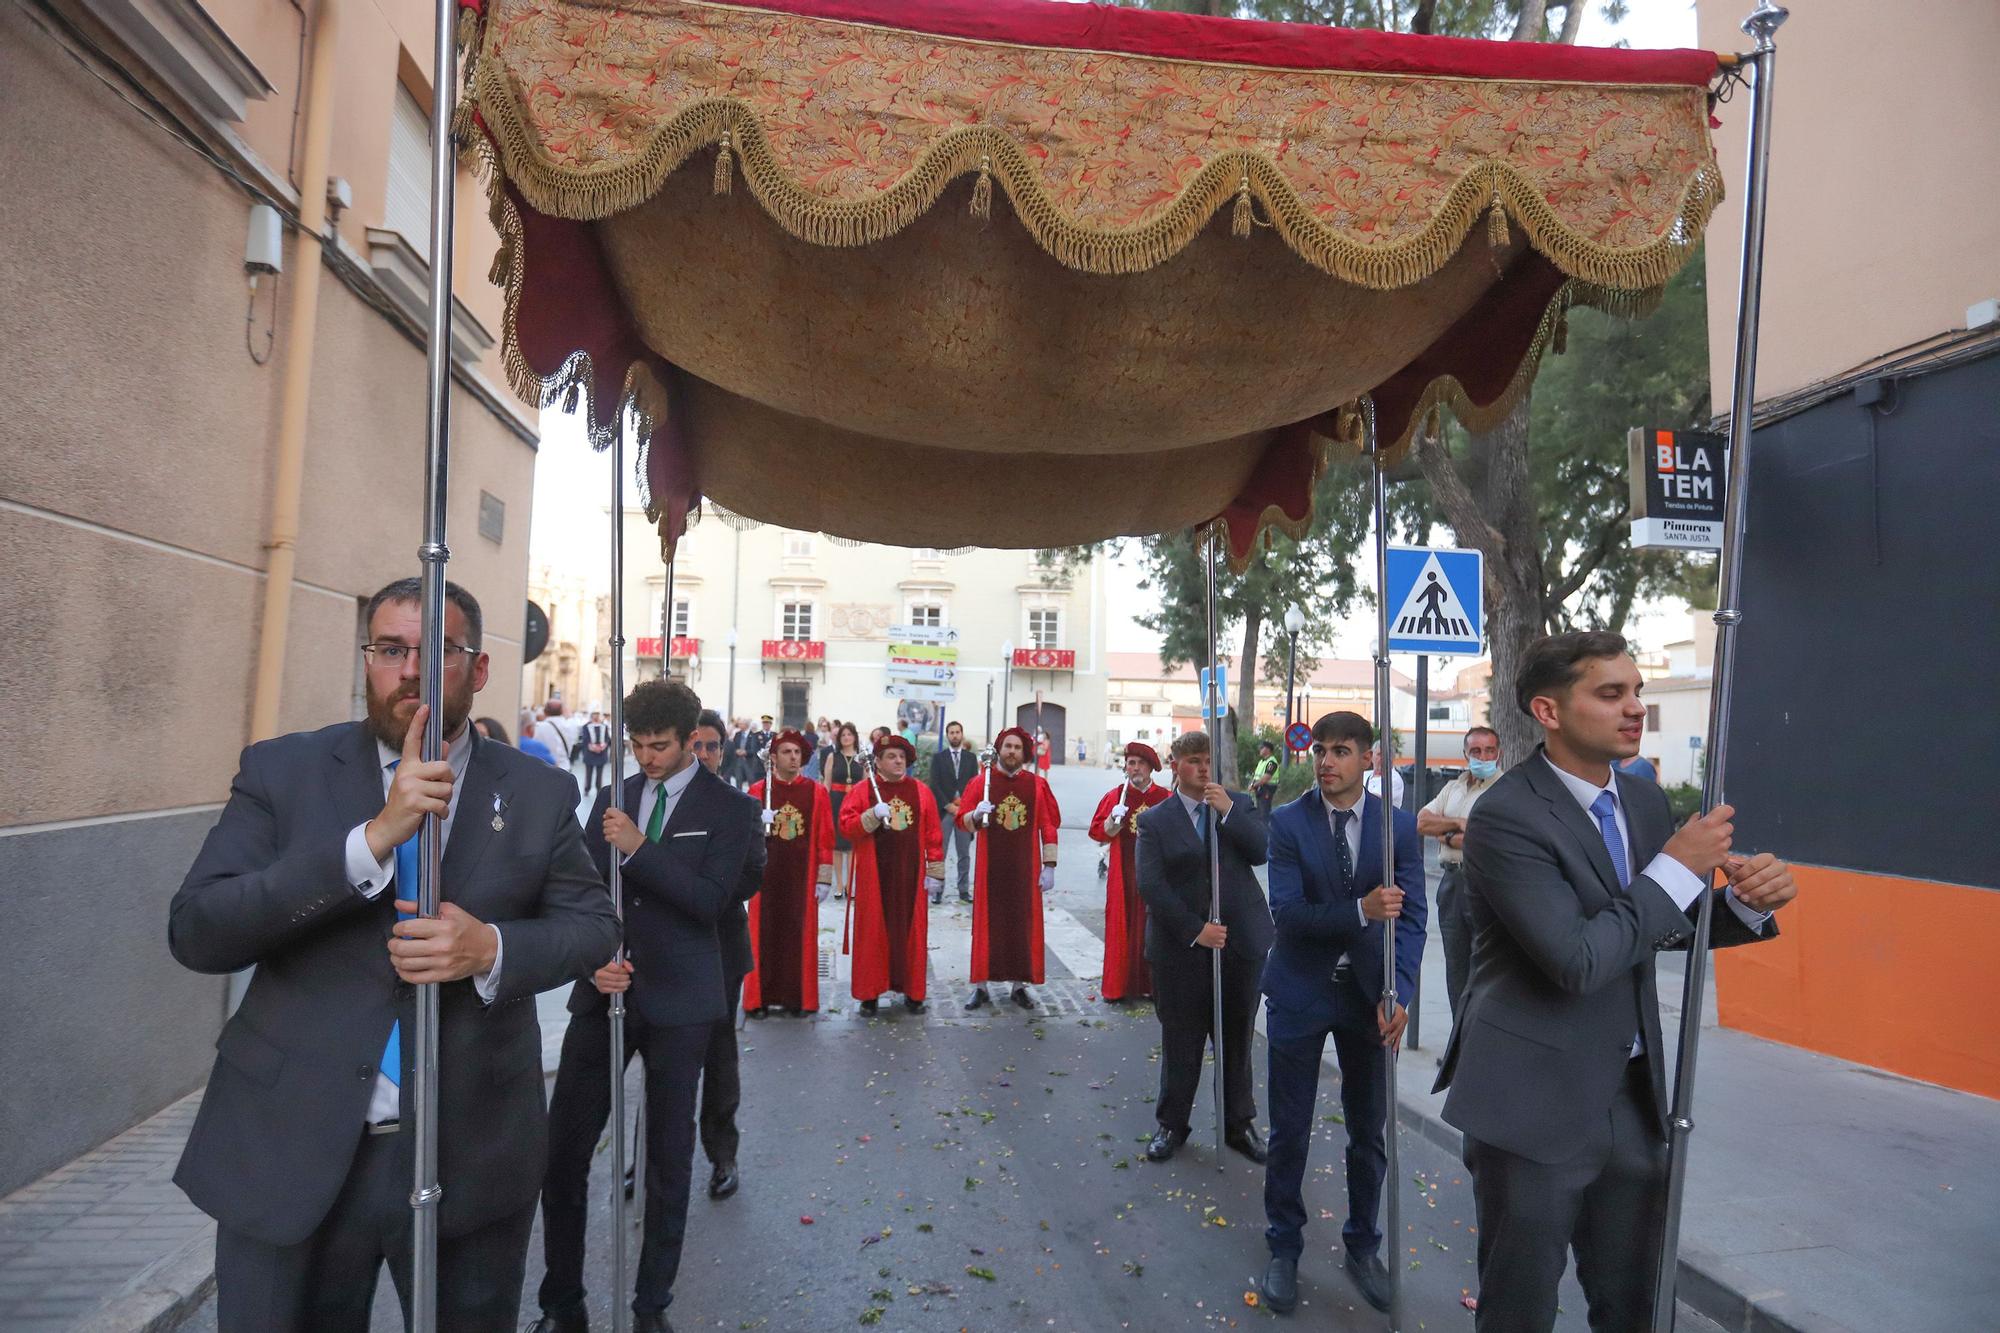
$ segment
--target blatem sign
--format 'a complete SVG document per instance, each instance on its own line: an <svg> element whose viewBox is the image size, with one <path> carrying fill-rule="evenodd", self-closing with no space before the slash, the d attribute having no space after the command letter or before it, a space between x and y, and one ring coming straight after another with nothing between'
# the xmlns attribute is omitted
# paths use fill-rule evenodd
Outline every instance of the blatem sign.
<svg viewBox="0 0 2000 1333"><path fill-rule="evenodd" d="M1628 435L1629 475L1631 499L1631 546L1636 549L1718 550L1722 538L1726 483L1726 438L1718 433L1634 428Z"/></svg>

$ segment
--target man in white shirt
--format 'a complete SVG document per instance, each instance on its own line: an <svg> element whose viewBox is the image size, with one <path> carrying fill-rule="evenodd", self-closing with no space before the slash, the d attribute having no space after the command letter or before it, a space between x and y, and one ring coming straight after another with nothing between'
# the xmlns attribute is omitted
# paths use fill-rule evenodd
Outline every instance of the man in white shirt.
<svg viewBox="0 0 2000 1333"><path fill-rule="evenodd" d="M1382 791L1382 769L1384 763L1382 749L1379 740L1370 755L1371 770L1364 781L1366 794L1380 796ZM1404 807L1405 782L1400 772L1392 772L1392 805L1399 810Z"/></svg>
<svg viewBox="0 0 2000 1333"><path fill-rule="evenodd" d="M1544 729L1545 745L1483 792L1466 826L1466 903L1478 935L1470 979L1436 1087L1449 1090L1442 1117L1462 1132L1478 1210L1479 1333L1545 1333L1555 1323L1557 1288L1573 1247L1593 1329L1639 1330L1648 1327L1665 1203L1668 1098L1654 959L1658 950L1686 945L1700 894L1715 891L1709 943L1718 947L1772 937L1771 914L1797 893L1789 868L1768 852L1745 857L1732 851L1733 810L1723 805L1675 830L1666 798L1656 784L1612 771L1615 759L1637 753L1646 721L1642 680L1621 636L1593 631L1552 636L1531 644L1517 668L1516 703ZM1718 869L1728 882L1720 892L1707 887Z"/></svg>
<svg viewBox="0 0 2000 1333"><path fill-rule="evenodd" d="M1447 992L1454 1023L1459 1015L1463 992L1470 971L1472 932L1463 904L1463 848L1466 823L1477 800L1498 777L1501 753L1498 733L1490 727L1476 726L1465 732L1466 771L1443 788L1417 815L1416 826L1420 835L1439 840L1441 869L1435 899L1435 915L1445 954Z"/></svg>

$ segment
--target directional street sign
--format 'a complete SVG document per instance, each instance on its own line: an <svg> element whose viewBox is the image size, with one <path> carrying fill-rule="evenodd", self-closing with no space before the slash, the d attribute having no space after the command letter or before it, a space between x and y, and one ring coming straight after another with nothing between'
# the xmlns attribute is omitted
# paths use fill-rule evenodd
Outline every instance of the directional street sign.
<svg viewBox="0 0 2000 1333"><path fill-rule="evenodd" d="M1311 730L1304 722L1291 724L1286 733L1286 742L1292 752L1303 752L1311 747Z"/></svg>
<svg viewBox="0 0 2000 1333"><path fill-rule="evenodd" d="M927 626L896 624L888 627L888 632L893 639L903 643L940 644L954 644L960 635L956 629L942 626Z"/></svg>
<svg viewBox="0 0 2000 1333"><path fill-rule="evenodd" d="M1386 575L1388 604L1391 609L1389 651L1398 653L1478 655L1482 645L1483 560L1480 551L1448 548L1389 547Z"/></svg>
<svg viewBox="0 0 2000 1333"><path fill-rule="evenodd" d="M959 658L959 650L954 647L929 645L919 643L891 643L887 649L890 662L904 661L927 664L955 664Z"/></svg>
<svg viewBox="0 0 2000 1333"><path fill-rule="evenodd" d="M944 703L956 702L956 688L949 684L924 684L912 682L892 682L885 687L885 697L921 702Z"/></svg>
<svg viewBox="0 0 2000 1333"><path fill-rule="evenodd" d="M956 668L951 666L891 662L888 674L900 680L921 683L947 683L955 680Z"/></svg>

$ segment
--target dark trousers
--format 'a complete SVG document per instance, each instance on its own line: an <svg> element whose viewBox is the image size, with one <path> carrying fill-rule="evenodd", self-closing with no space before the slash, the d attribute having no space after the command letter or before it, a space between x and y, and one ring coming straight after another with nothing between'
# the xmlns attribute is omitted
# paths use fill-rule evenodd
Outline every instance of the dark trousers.
<svg viewBox="0 0 2000 1333"><path fill-rule="evenodd" d="M1184 1133L1190 1129L1190 1114L1199 1085L1204 1055L1213 1027L1213 989L1209 950L1197 947L1188 951L1197 957L1152 964L1156 1004L1162 1030L1160 1091L1154 1108L1161 1126ZM1220 1072L1223 1081L1226 1129L1231 1131L1254 1123L1257 1114L1252 1067L1252 1048L1264 959L1245 959L1224 950L1222 974L1223 1014L1223 1060Z"/></svg>
<svg viewBox="0 0 2000 1333"><path fill-rule="evenodd" d="M698 1127L702 1149L712 1165L734 1164L741 1138L735 1119L741 1102L741 1087L735 1011L741 995L741 979L736 979L730 987L732 1002L730 1015L711 1024L709 1041L703 1064Z"/></svg>
<svg viewBox="0 0 2000 1333"><path fill-rule="evenodd" d="M1458 1021L1465 989L1470 978L1473 928L1467 904L1463 867L1458 864L1444 864L1441 868L1435 900L1437 921L1445 957L1445 975L1450 1009L1454 1024Z"/></svg>
<svg viewBox="0 0 2000 1333"><path fill-rule="evenodd" d="M954 819L949 821L945 831L945 840L948 853L955 858L955 888L960 897L970 896L973 871L973 833L962 827Z"/></svg>
<svg viewBox="0 0 2000 1333"><path fill-rule="evenodd" d="M1260 815L1267 820L1270 818L1277 788L1276 784L1263 784L1253 788L1253 793Z"/></svg>
<svg viewBox="0 0 2000 1333"><path fill-rule="evenodd" d="M1478 1229L1479 1306L1474 1327L1481 1333L1547 1333L1557 1318L1557 1289L1573 1246L1593 1333L1639 1333L1648 1328L1664 1212L1667 1150L1653 1106L1645 1059L1633 1060L1609 1108L1570 1158L1554 1165L1535 1162L1466 1136L1463 1155L1473 1177Z"/></svg>
<svg viewBox="0 0 2000 1333"><path fill-rule="evenodd" d="M305 1242L291 1246L275 1246L219 1228L216 1246L217 1322L222 1333L368 1333L380 1268L386 1261L408 1324L412 1258L411 1166L404 1132L363 1136L345 1182L328 1216ZM460 1236L440 1239L437 1260L437 1328L478 1333L517 1328L533 1206Z"/></svg>
<svg viewBox="0 0 2000 1333"><path fill-rule="evenodd" d="M591 753L587 749L584 756L585 774L585 792L592 792L604 785L609 753Z"/></svg>
<svg viewBox="0 0 2000 1333"><path fill-rule="evenodd" d="M1353 1014L1354 1005L1345 1005L1337 1022L1307 1036L1268 1042L1270 1123L1264 1202L1267 1216L1267 1241L1272 1253L1297 1257L1303 1252L1303 1231L1308 1216L1303 1199L1303 1184L1314 1121L1321 1060L1327 1036L1333 1039L1340 1070L1340 1091L1348 1142L1345 1165L1349 1213L1341 1233L1348 1253L1364 1259L1378 1253L1382 1238L1377 1219L1387 1162L1385 1136L1388 1103L1387 1060L1372 1008Z"/></svg>
<svg viewBox="0 0 2000 1333"><path fill-rule="evenodd" d="M681 1259L692 1173L697 1088L712 1034L712 1024L652 1026L629 1008L625 1020L627 1060L636 1054L644 1063L647 1147L643 1238L632 1306L640 1312L668 1307ZM542 1195L546 1271L538 1301L545 1313L567 1313L584 1307L583 1265L592 1158L610 1115L609 1013L595 1012L571 1016L551 1104L549 1157Z"/></svg>

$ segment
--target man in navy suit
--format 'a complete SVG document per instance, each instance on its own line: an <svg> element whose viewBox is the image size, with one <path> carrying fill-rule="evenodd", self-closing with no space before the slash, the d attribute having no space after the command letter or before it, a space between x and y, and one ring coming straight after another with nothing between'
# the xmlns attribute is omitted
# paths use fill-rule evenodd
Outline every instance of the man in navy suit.
<svg viewBox="0 0 2000 1333"><path fill-rule="evenodd" d="M572 1016L550 1105L550 1149L542 1196L546 1274L540 1290L540 1333L588 1329L582 1275L589 1167L611 1105L608 993L627 991L627 1057L637 1053L644 1060L648 1157L643 1238L632 1307L639 1333L672 1333L666 1315L681 1257L692 1172L697 1089L716 1023L730 1015L734 1004L724 946L728 923L742 912L739 894L750 863L761 869L765 853L758 805L697 762L692 743L702 706L685 684L655 680L642 683L626 698L624 721L640 771L621 784L618 808L609 807L610 787L600 793L583 834L592 857L608 879L613 854L623 859L626 961L601 965L589 982L578 982L567 1004Z"/></svg>
<svg viewBox="0 0 2000 1333"><path fill-rule="evenodd" d="M1387 920L1396 920L1396 989L1401 1001L1415 995L1427 924L1421 846L1413 814L1394 810L1395 884L1382 883L1381 798L1364 792L1374 734L1369 721L1345 710L1321 716L1311 731L1317 786L1275 813L1270 824L1269 893L1277 936L1265 972L1271 1125L1265 1192L1271 1258L1262 1287L1266 1302L1278 1314L1297 1305L1297 1267L1307 1215L1302 1190L1324 1044L1330 1035L1336 1046L1347 1135L1346 1170L1349 1216L1343 1228L1347 1272L1370 1305L1387 1312L1391 1289L1376 1218L1387 1165L1385 1132L1391 1096L1387 1050L1399 1040L1407 1021L1407 1005L1400 1002L1393 1020L1381 1012Z"/></svg>

